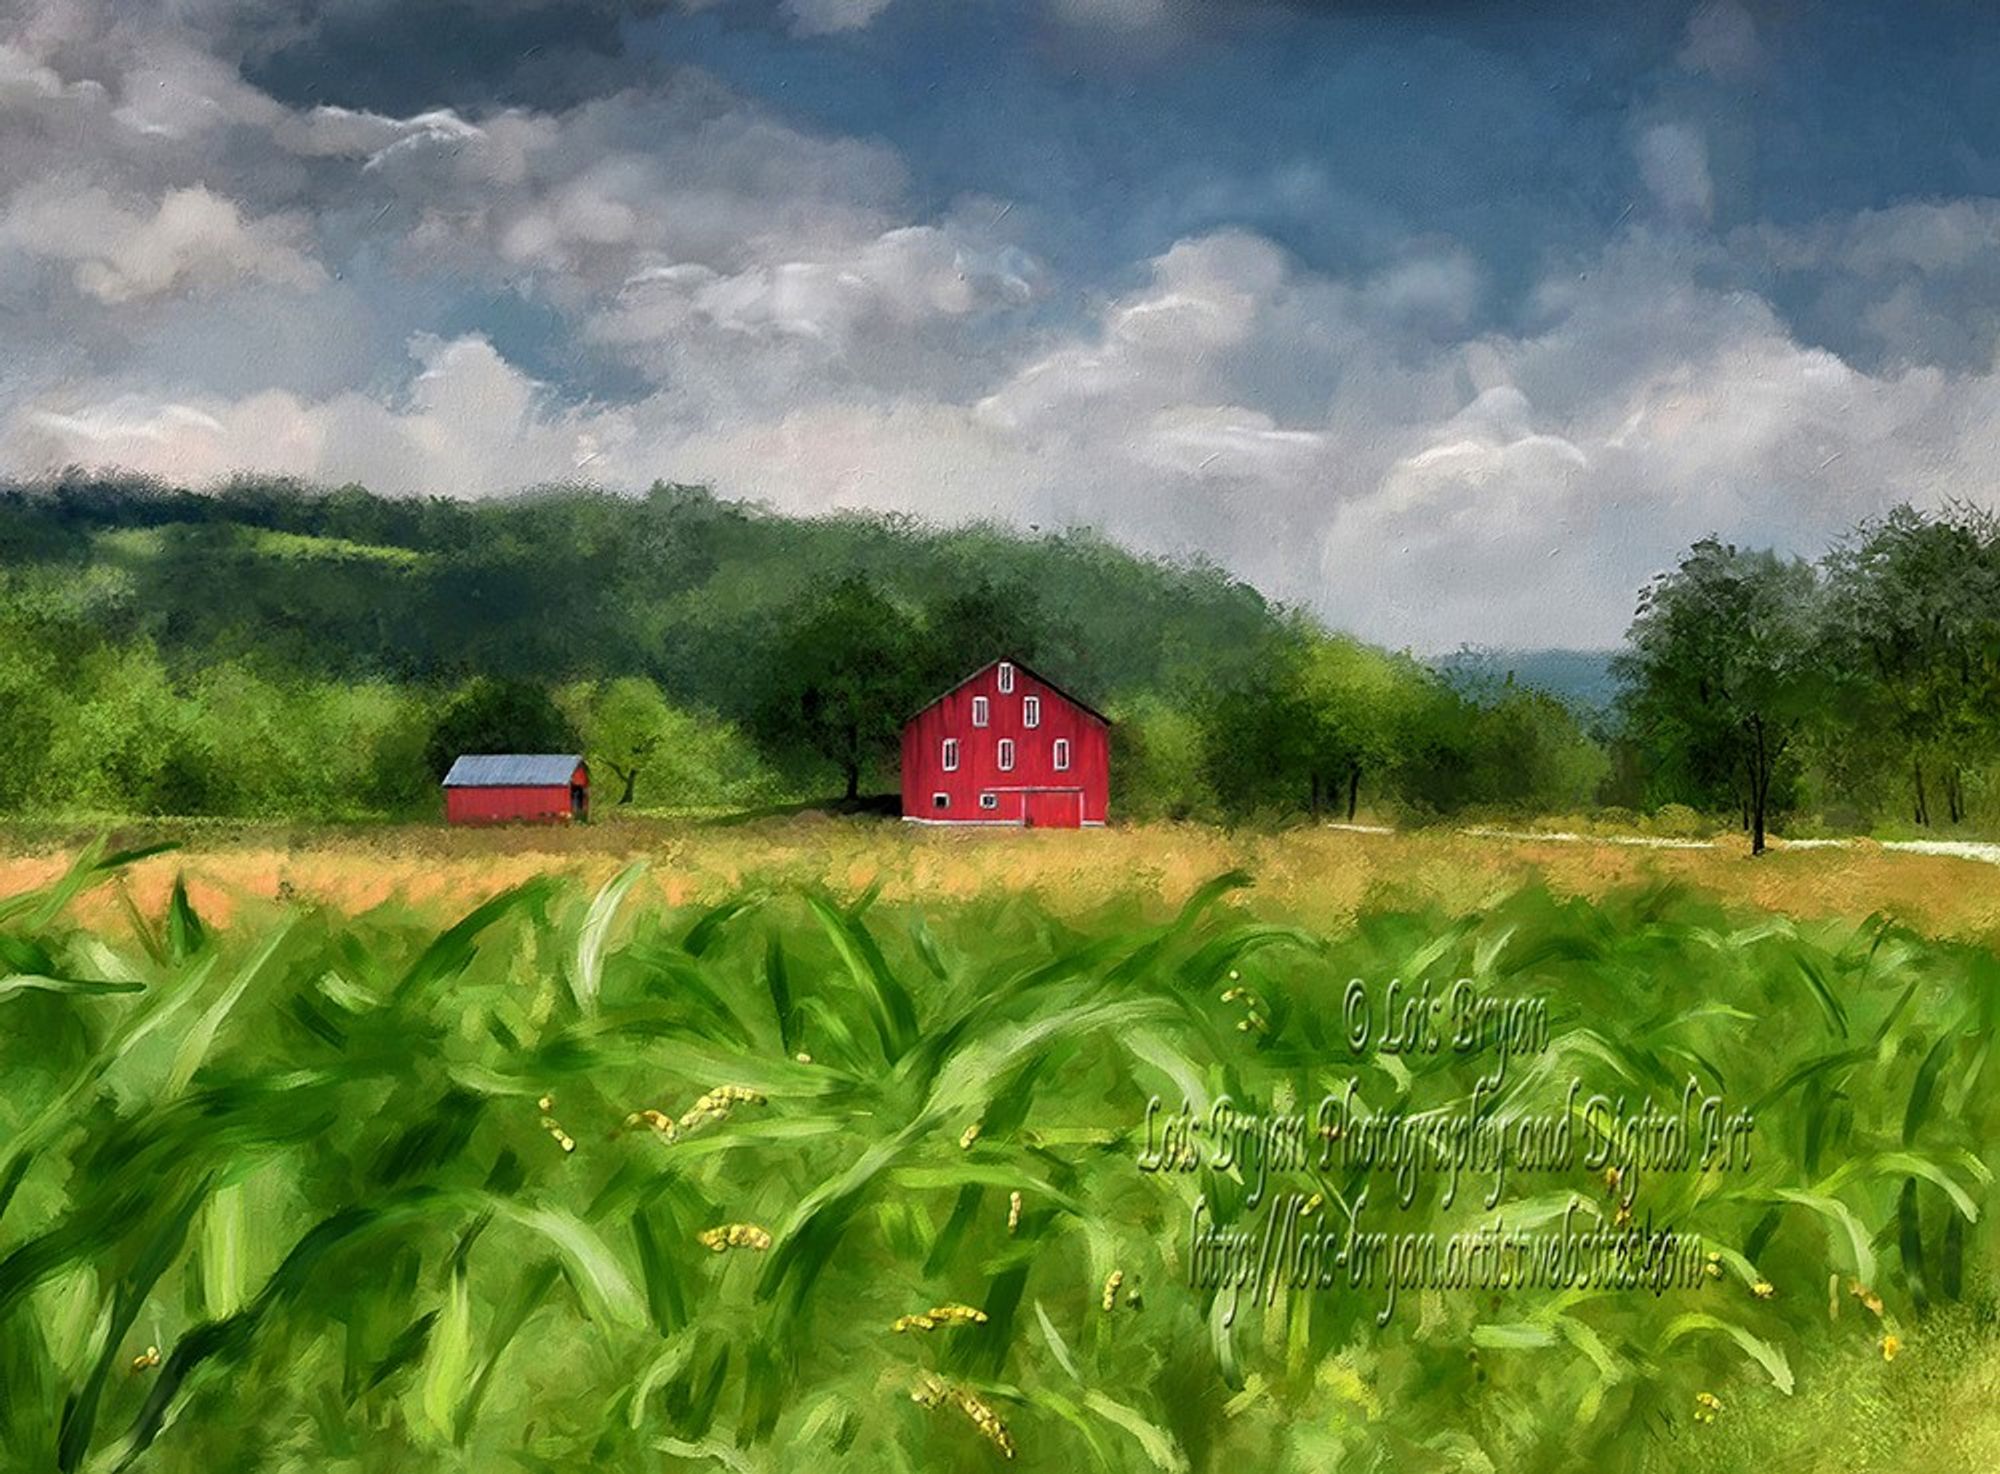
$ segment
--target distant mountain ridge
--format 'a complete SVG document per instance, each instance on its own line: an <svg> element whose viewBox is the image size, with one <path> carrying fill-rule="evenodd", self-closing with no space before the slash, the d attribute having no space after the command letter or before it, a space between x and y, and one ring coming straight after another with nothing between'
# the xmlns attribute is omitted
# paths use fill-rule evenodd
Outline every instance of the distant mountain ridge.
<svg viewBox="0 0 2000 1474"><path fill-rule="evenodd" d="M1501 649L1467 646L1428 662L1443 679L1471 692L1506 683L1510 676L1516 685L1546 692L1582 712L1595 715L1610 711L1620 688L1611 667L1617 651L1561 648L1525 649Z"/></svg>

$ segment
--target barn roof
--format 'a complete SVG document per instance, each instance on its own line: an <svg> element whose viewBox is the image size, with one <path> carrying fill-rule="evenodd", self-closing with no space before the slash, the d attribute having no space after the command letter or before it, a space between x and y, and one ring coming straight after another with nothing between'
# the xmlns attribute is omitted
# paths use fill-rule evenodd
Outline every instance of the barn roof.
<svg viewBox="0 0 2000 1474"><path fill-rule="evenodd" d="M1113 725L1111 719L1095 708L1023 662L1010 656L1001 656L988 661L909 714L905 725L993 667L1004 662L1012 665L1105 726Z"/></svg>
<svg viewBox="0 0 2000 1474"><path fill-rule="evenodd" d="M578 754L467 754L458 757L443 780L443 787L507 787L568 786L576 769L584 763Z"/></svg>

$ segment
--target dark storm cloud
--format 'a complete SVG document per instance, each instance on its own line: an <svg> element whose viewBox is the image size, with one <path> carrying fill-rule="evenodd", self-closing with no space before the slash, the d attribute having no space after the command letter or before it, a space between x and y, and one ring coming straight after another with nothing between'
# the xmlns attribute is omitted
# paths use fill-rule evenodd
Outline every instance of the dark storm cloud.
<svg viewBox="0 0 2000 1474"><path fill-rule="evenodd" d="M245 50L245 77L291 106L330 104L401 115L441 106L475 110L499 104L562 108L643 80L657 69L635 64L625 53L622 31L625 24L666 8L663 0L356 0L316 7L292 26L273 25L249 15L232 27L233 37Z"/></svg>

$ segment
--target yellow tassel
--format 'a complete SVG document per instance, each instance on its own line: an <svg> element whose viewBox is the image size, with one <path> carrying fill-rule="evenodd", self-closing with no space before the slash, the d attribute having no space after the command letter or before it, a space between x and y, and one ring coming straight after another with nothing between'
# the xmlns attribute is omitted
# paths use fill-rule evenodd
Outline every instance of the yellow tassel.
<svg viewBox="0 0 2000 1474"><path fill-rule="evenodd" d="M766 1097L746 1087L727 1085L714 1088L700 1097L678 1122L679 1131L684 1133L727 1117L737 1104L763 1104Z"/></svg>
<svg viewBox="0 0 2000 1474"><path fill-rule="evenodd" d="M941 1324L982 1324L988 1322L988 1316L982 1309L961 1304L953 1303L932 1308L928 1313L930 1318Z"/></svg>
<svg viewBox="0 0 2000 1474"><path fill-rule="evenodd" d="M703 1231L698 1237L703 1245L718 1254L732 1248L747 1248L759 1252L768 1251L772 1242L771 1234L756 1224L734 1223Z"/></svg>
<svg viewBox="0 0 2000 1474"><path fill-rule="evenodd" d="M998 1449L1004 1458L1013 1459L1017 1450L1008 1428L994 1410L970 1389L950 1384L935 1375L926 1373L911 1391L912 1400L925 1407L935 1408L949 1402L958 1407L973 1423L982 1435Z"/></svg>
<svg viewBox="0 0 2000 1474"><path fill-rule="evenodd" d="M900 1316L892 1325L892 1331L899 1333L914 1331L929 1331L948 1325L983 1324L989 1320L987 1314L978 1308L955 1303L935 1307L924 1313Z"/></svg>

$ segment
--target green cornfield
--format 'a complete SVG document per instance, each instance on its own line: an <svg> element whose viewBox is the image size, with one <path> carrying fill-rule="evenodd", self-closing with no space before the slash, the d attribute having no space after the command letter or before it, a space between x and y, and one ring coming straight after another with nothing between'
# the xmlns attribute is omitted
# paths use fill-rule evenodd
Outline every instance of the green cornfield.
<svg viewBox="0 0 2000 1474"><path fill-rule="evenodd" d="M924 906L773 888L693 911L648 901L636 866L594 892L551 877L502 894L449 925L394 905L351 916L288 900L205 921L178 888L165 912L84 927L74 903L134 859L95 846L51 888L0 900L0 1468L8 1471L809 1470L1625 1470L1973 1467L1992 1425L1955 1411L1997 1353L1987 1209L2000 1132L1994 1048L2000 957L1880 920L1799 923L1666 886L1577 901L1532 886L1464 915L1378 908L1325 933L1260 908L1252 876L1222 875L1171 916L1138 898L1062 919L1027 897ZM1677 1235L1676 1274L1634 1284L1386 1284L1279 1276L1262 1244L1347 1243L1352 1231L1472 1236L1502 1220L1513 1230ZM1601 1165L1513 1173L1393 1173L1359 1160L1369 1118L1321 1115L1350 1085L1370 1112L1565 1127L1581 1159L1610 1118L1590 1097L1676 1114L1698 1100L1692 1147L1735 1146L1711 1171L1638 1160L1659 1138L1641 1123ZM1357 1050L1352 994L1383 1000L1462 979L1488 998L1541 1000L1546 1012L1513 1054L1391 1045L1392 1007ZM1307 1135L1183 1132L1176 1157L1165 1122L1218 1123L1218 1100L1242 1121L1307 1121ZM1233 1258L1201 1224L1248 1232Z"/></svg>

